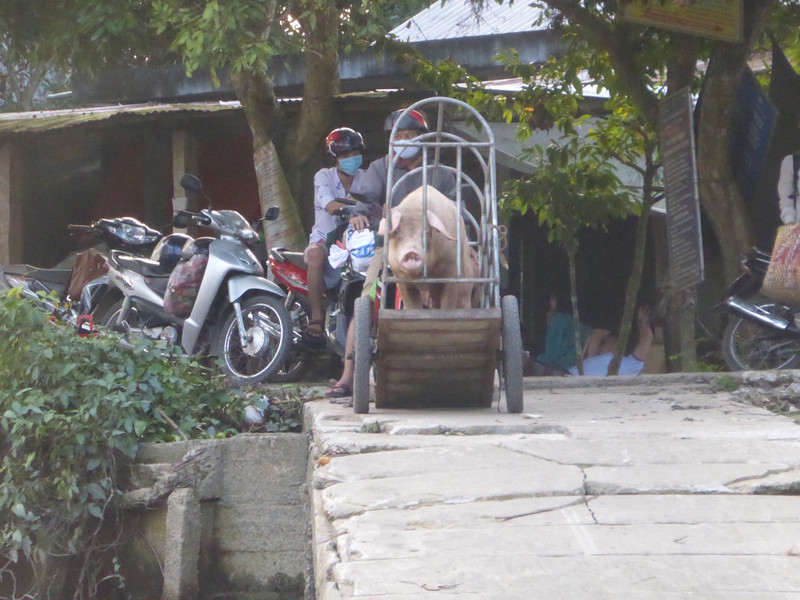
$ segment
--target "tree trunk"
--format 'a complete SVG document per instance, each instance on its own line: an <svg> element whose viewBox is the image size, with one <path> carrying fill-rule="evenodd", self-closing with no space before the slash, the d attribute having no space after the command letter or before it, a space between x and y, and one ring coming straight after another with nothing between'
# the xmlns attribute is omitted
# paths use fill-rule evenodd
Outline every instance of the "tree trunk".
<svg viewBox="0 0 800 600"><path fill-rule="evenodd" d="M230 75L231 84L240 101L252 133L254 162L262 210L274 205L280 208L280 217L275 221L265 222L265 233L268 246L286 247L296 249L303 247L305 243L305 234L296 205L288 184L273 140L282 134L281 126L283 119L271 80L264 74L249 72L241 72Z"/></svg>
<svg viewBox="0 0 800 600"><path fill-rule="evenodd" d="M334 123L334 95L339 92L338 49L338 31L339 17L335 2L321 4L315 12L316 20L313 28L308 22L303 21L303 28L307 32L305 56L305 73L303 96L298 125L288 138L285 154L290 157L292 168L287 171L288 184L297 203L301 216L307 219L307 230L313 223L313 177L319 166L319 159L323 152L323 141L328 132L335 127L346 125L346 123Z"/></svg>
<svg viewBox="0 0 800 600"><path fill-rule="evenodd" d="M649 220L653 198L653 181L656 169L652 165L652 161L648 160L650 166L644 176L643 189L643 208L642 213L637 223L632 269L627 283L625 301L619 336L612 359L609 365L607 375L618 375L620 364L629 340L641 284L644 265Z"/></svg>
<svg viewBox="0 0 800 600"><path fill-rule="evenodd" d="M580 317L578 308L577 293L576 262L576 245L573 243L568 243L565 247L567 251L569 269L570 289L573 318L573 331L577 362L577 367L579 375L583 375L583 347L581 341L581 336Z"/></svg>
<svg viewBox="0 0 800 600"><path fill-rule="evenodd" d="M736 94L740 79L745 70L753 42L761 33L774 5L773 0L753 0L745 4L745 40L737 44L717 42L714 46L704 84L697 137L697 160L699 189L701 205L706 212L721 248L724 274L727 281L732 281L740 272L740 254L754 244L754 235L745 204L732 173L730 161L731 119L737 100Z"/></svg>

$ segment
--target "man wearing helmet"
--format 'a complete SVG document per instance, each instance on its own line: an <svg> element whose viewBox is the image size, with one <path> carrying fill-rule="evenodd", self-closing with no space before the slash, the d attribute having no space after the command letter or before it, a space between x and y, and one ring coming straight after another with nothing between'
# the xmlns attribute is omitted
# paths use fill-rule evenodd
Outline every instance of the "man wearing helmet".
<svg viewBox="0 0 800 600"><path fill-rule="evenodd" d="M347 197L353 185L358 184L364 175L364 171L360 169L364 144L361 134L350 128L343 127L332 130L325 139L326 152L336 159L336 166L319 170L314 177L314 198L315 220L304 256L307 265L308 291L311 314L309 322L304 333L307 340L312 342L321 341L323 336L323 295L325 290L336 286L340 276L339 271L330 266L327 260L329 246L334 243L338 228L346 222L346 218L333 215L334 210L346 206L335 199Z"/></svg>
<svg viewBox="0 0 800 600"><path fill-rule="evenodd" d="M372 162L363 178L351 188L352 195L359 200L353 210L350 222L352 228L359 231L368 227L375 227L375 223L382 215L387 193L388 171L394 159L387 155ZM396 151L397 157L393 167L393 191L391 201L393 208L409 194L422 186L422 169L400 182L401 177L423 165L423 155L420 146L408 146ZM429 131L426 119L419 111L400 109L389 114L384 124L384 130L390 132L397 125L393 141L411 140ZM354 325L352 320L348 328L345 351L344 370L339 380L328 388L325 395L330 398L351 396L354 373L354 363L352 356L354 345ZM456 199L457 185L456 176L452 171L429 165L426 169L427 182L452 200ZM383 262L383 248L376 239L376 248L365 276L362 296L370 296Z"/></svg>

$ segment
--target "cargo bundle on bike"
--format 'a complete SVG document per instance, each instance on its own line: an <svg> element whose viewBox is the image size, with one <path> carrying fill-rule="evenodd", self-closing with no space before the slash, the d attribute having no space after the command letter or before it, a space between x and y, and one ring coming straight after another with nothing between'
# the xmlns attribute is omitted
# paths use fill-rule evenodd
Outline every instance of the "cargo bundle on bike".
<svg viewBox="0 0 800 600"><path fill-rule="evenodd" d="M354 410L358 413L368 413L371 388L371 372L374 366L375 408L392 408L422 406L453 406L490 407L497 389L504 390L507 412L518 413L522 410L522 349L517 301L513 296L500 297L500 238L497 209L495 147L493 132L484 118L466 103L451 98L435 97L417 102L406 109L403 115L415 110L424 111L430 119L436 114L435 127L411 140L396 140L397 123L390 134L389 161L397 161L396 153L407 147L418 147L422 154L422 164L394 182L393 168L389 167L384 215L388 231L391 227L391 199L396 188L405 178L421 171L423 189L426 189L429 166L456 174L455 205L466 224L468 249L478 265L471 274L459 257L456 278L431 278L426 269L421 279L405 280L389 272L388 251L383 253L383 290L375 304L367 298L357 299L355 307L355 347ZM396 309L392 289L398 284L414 284L422 287L456 282L475 285L472 308L440 308ZM464 120L477 130L476 140L444 130L445 118ZM426 197L422 196L423 247L428 248ZM458 258L461 254L462 238L458 236ZM443 154L447 154L449 165L442 162Z"/></svg>

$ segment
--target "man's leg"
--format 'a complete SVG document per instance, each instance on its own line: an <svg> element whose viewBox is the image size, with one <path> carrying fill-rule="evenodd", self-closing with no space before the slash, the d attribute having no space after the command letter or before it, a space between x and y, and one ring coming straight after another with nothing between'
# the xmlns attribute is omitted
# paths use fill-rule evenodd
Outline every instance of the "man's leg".
<svg viewBox="0 0 800 600"><path fill-rule="evenodd" d="M328 395L335 395L335 391L343 389L352 390L354 378L354 364L355 328L354 319L351 319L348 328L345 346L344 365L342 374L338 381L330 386ZM365 279L361 294L361 297L369 297L373 286L377 280L378 276L383 265L383 247L378 247L371 260L365 275Z"/></svg>
<svg viewBox="0 0 800 600"><path fill-rule="evenodd" d="M312 244L305 250L304 257L308 266L307 273L309 305L311 310L310 321L315 324L312 328L311 335L314 337L321 337L323 333L323 295L325 290L324 277L325 263L327 256L325 246L318 244Z"/></svg>

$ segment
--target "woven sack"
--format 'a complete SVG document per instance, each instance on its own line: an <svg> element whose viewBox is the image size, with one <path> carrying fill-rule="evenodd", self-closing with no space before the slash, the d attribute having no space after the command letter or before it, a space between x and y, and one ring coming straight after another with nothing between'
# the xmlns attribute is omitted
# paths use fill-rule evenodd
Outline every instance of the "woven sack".
<svg viewBox="0 0 800 600"><path fill-rule="evenodd" d="M800 303L800 222L784 225L778 228L769 266L760 291L769 298L786 303Z"/></svg>

